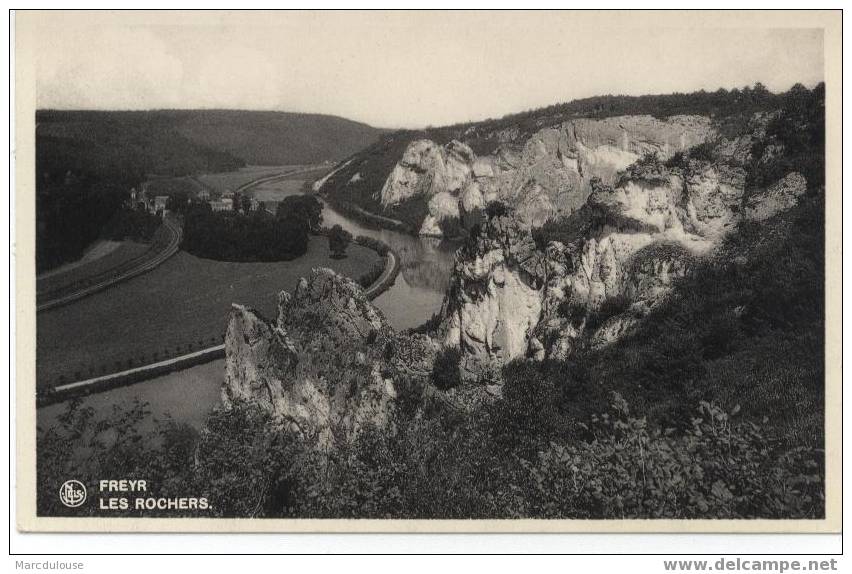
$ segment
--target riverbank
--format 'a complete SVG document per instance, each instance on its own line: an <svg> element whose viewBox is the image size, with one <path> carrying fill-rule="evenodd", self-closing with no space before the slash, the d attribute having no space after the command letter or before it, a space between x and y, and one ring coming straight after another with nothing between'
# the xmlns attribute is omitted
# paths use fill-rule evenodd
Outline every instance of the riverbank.
<svg viewBox="0 0 852 574"><path fill-rule="evenodd" d="M317 196L334 208L338 212L343 215L350 217L365 226L377 229L385 229L411 235L417 237L416 231L404 222L400 220L395 219L368 211L350 202L339 201L329 194L324 194L317 192Z"/></svg>

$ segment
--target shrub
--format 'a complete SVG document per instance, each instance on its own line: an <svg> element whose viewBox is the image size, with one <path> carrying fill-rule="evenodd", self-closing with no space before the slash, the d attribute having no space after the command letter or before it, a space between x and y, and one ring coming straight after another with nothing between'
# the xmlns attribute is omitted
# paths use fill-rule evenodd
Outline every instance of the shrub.
<svg viewBox="0 0 852 574"><path fill-rule="evenodd" d="M690 148L688 152L690 159L707 162L712 162L716 159L714 154L715 146L715 142L707 141Z"/></svg>
<svg viewBox="0 0 852 574"><path fill-rule="evenodd" d="M665 163L665 166L670 169L686 169L688 165L687 159L685 155L682 151L678 151L671 156Z"/></svg>
<svg viewBox="0 0 852 574"><path fill-rule="evenodd" d="M606 298L601 304L599 308L591 313L587 319L586 328L593 332L598 329L608 320L627 311L631 304L630 298L622 294L617 294Z"/></svg>
<svg viewBox="0 0 852 574"><path fill-rule="evenodd" d="M824 514L822 451L804 448L783 450L765 436L759 426L745 421L734 422L731 415L712 403L702 402L688 429L681 436L670 430L650 430L645 419L631 417L626 402L616 393L610 413L594 418L590 429L596 440L569 444L554 443L534 461L523 461L534 484L533 505L535 514L550 517L600 518L605 517L643 518L821 518Z"/></svg>
<svg viewBox="0 0 852 574"><path fill-rule="evenodd" d="M357 281L361 287L366 288L370 287L382 274L385 266L383 260L374 263L369 270L360 275Z"/></svg>
<svg viewBox="0 0 852 574"><path fill-rule="evenodd" d="M572 325L576 328L580 327L586 317L587 309L585 305L575 301L569 296L560 302L557 308L557 315L564 319L569 319Z"/></svg>

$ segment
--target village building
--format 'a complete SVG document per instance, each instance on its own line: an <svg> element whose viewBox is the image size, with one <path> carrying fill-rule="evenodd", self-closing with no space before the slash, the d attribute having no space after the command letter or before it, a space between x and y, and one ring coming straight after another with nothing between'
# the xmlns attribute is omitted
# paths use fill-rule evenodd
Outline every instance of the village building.
<svg viewBox="0 0 852 574"><path fill-rule="evenodd" d="M197 194L197 198L202 201L209 201L210 199L210 194L209 190L205 189L201 189Z"/></svg>
<svg viewBox="0 0 852 574"><path fill-rule="evenodd" d="M153 213L159 215L164 218L167 213L167 207L169 196L157 196L154 198L153 209Z"/></svg>
<svg viewBox="0 0 852 574"><path fill-rule="evenodd" d="M213 211L231 211L233 208L233 202L231 198L223 198L219 200L210 201L210 206Z"/></svg>

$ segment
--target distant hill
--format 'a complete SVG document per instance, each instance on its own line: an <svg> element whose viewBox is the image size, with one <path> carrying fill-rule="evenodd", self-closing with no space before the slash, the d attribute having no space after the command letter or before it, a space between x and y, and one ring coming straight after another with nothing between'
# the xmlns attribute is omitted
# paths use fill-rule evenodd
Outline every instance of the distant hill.
<svg viewBox="0 0 852 574"><path fill-rule="evenodd" d="M329 115L225 110L89 111L39 110L36 114L37 126L37 145L65 154L64 147L73 147L79 157L74 160L86 171L136 170L143 168L150 173L182 175L199 171L224 171L247 164L264 165L305 164L339 160L373 143L383 131L364 124Z"/></svg>
<svg viewBox="0 0 852 574"><path fill-rule="evenodd" d="M205 111L173 112L178 132L199 145L229 153L253 165L307 164L339 160L372 144L378 139L382 131L365 124L334 116L315 114L218 110Z"/></svg>
<svg viewBox="0 0 852 574"><path fill-rule="evenodd" d="M364 124L332 116L313 114L215 110L95 111L38 110L36 116L37 225L37 267L42 270L79 257L118 208L128 191L153 175L181 176L235 170L248 164L261 165L309 164L340 160L372 144L382 132Z"/></svg>

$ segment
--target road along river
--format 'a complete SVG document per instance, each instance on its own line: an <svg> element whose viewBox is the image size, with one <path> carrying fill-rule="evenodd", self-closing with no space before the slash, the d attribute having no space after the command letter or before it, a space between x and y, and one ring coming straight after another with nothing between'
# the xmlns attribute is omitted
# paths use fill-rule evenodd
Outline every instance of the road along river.
<svg viewBox="0 0 852 574"><path fill-rule="evenodd" d="M355 236L360 235L376 238L389 245L399 257L400 271L393 286L373 300L395 329L406 329L422 324L440 309L453 265L453 257L457 244L432 238L420 238L394 231L369 228L337 212L326 204L323 210L323 225L330 227L337 223ZM224 369L224 359L218 359L209 363L174 372L132 385L101 392L88 398L87 403L98 411L106 412L114 405L128 405L135 399L147 402L153 414L158 417L168 414L177 421L199 426L207 412L219 403L220 391ZM290 181L271 179L242 190L265 202L277 202L287 196L298 193ZM66 402L38 408L38 425L47 427L66 409ZM286 289L293 285L281 285Z"/></svg>

